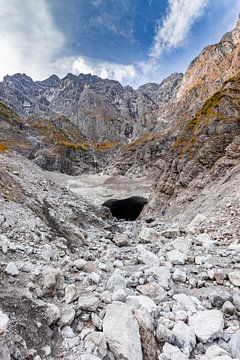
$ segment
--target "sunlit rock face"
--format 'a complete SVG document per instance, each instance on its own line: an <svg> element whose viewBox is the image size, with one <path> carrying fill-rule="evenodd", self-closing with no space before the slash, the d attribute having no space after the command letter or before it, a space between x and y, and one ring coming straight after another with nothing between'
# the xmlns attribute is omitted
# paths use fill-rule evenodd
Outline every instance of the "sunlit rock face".
<svg viewBox="0 0 240 360"><path fill-rule="evenodd" d="M177 91L180 85L183 75L178 73L174 73L163 81L161 84L149 83L142 86L135 90L129 86L123 87L119 82L106 79L102 79L96 76L80 74L79 77L69 73L61 80L55 75L43 81L34 81L28 76L24 74L16 74L12 76L6 76L0 84L0 100L12 107L15 111L24 116L35 115L39 115L43 116L56 113L67 116L87 137L93 144L103 141L125 141L143 132L150 130L154 126L155 120L155 111L172 101L176 96Z"/></svg>

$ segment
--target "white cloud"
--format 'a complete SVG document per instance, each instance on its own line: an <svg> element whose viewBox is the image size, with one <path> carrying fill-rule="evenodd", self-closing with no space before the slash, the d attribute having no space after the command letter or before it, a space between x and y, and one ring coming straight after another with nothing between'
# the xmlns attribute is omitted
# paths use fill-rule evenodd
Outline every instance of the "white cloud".
<svg viewBox="0 0 240 360"><path fill-rule="evenodd" d="M209 0L168 0L169 5L168 12L161 25L157 29L150 55L156 58L160 56L163 50L169 50L177 47L183 43L187 36L194 22L198 17L202 15L205 8Z"/></svg>
<svg viewBox="0 0 240 360"><path fill-rule="evenodd" d="M102 78L107 78L117 80L124 83L129 80L133 79L137 76L136 67L133 65L128 65L120 64L105 62L98 62L79 56L77 57L69 57L61 58L56 62L56 67L61 74L65 74L66 72L70 72L76 75L81 74L79 73L96 75Z"/></svg>
<svg viewBox="0 0 240 360"><path fill-rule="evenodd" d="M16 0L0 0L0 60L0 78L7 74L12 74L18 72L24 72L35 78L43 78L51 73L53 69L53 62L56 55L60 52L64 45L64 36L55 26L48 7L46 0L26 0L22 1Z"/></svg>

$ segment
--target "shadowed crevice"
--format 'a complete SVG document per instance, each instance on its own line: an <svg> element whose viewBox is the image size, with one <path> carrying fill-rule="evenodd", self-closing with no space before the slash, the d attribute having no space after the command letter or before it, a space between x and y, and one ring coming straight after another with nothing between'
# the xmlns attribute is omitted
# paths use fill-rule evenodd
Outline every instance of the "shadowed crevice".
<svg viewBox="0 0 240 360"><path fill-rule="evenodd" d="M133 196L125 199L110 199L103 203L102 206L108 207L110 210L112 215L118 219L121 219L133 221L137 219L141 212L144 206L148 203L148 199L141 197L137 196Z"/></svg>

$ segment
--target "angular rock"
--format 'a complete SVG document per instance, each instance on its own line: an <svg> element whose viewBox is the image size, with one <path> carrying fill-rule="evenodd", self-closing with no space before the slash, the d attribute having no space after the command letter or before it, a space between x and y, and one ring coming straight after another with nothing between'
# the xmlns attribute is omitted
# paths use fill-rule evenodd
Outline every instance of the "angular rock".
<svg viewBox="0 0 240 360"><path fill-rule="evenodd" d="M149 273L151 273L156 279L157 283L161 286L166 290L168 290L169 286L169 281L171 277L171 274L169 268L165 266L160 266L156 267L153 267L149 269Z"/></svg>
<svg viewBox="0 0 240 360"><path fill-rule="evenodd" d="M147 296L153 300L158 303L163 301L166 299L167 295L166 291L159 285L155 282L151 282L146 284L137 286L137 289L142 295Z"/></svg>
<svg viewBox="0 0 240 360"><path fill-rule="evenodd" d="M0 312L0 336L3 336L5 333L8 327L9 322L9 318L7 314L6 314L1 311Z"/></svg>
<svg viewBox="0 0 240 360"><path fill-rule="evenodd" d="M54 304L50 303L48 303L47 306L47 308L45 312L45 316L48 324L50 326L55 323L60 319L61 315L59 308Z"/></svg>
<svg viewBox="0 0 240 360"><path fill-rule="evenodd" d="M121 303L109 304L106 309L106 313L105 317L103 321L103 334L105 335L107 343L110 349L114 355L117 359L134 360L143 360L142 353L141 344L138 324L132 313L126 305Z"/></svg>
<svg viewBox="0 0 240 360"><path fill-rule="evenodd" d="M155 267L159 266L160 260L157 255L156 255L150 251L145 249L142 245L138 245L137 247L138 253L140 258L143 262L145 264L149 267Z"/></svg>
<svg viewBox="0 0 240 360"><path fill-rule="evenodd" d="M127 305L132 309L137 309L142 307L142 308L146 309L149 313L153 313L157 308L157 306L154 301L149 298L149 297L141 295L137 296L128 296L126 302Z"/></svg>
<svg viewBox="0 0 240 360"><path fill-rule="evenodd" d="M113 237L113 241L116 245L120 247L127 246L129 243L129 239L128 235L123 233L124 234L117 234Z"/></svg>
<svg viewBox="0 0 240 360"><path fill-rule="evenodd" d="M202 311L199 311L195 314L189 317L188 323L191 328L197 337L199 341L206 342L210 339L214 339L217 338L222 335L224 322L222 313L218 310L206 310Z"/></svg>
<svg viewBox="0 0 240 360"><path fill-rule="evenodd" d="M70 284L66 286L65 291L65 301L68 305L69 304L78 298L79 295L76 287L75 284Z"/></svg>
<svg viewBox="0 0 240 360"><path fill-rule="evenodd" d="M222 309L224 313L231 315L233 315L235 313L236 309L234 305L229 301L226 301L223 305Z"/></svg>
<svg viewBox="0 0 240 360"><path fill-rule="evenodd" d="M186 281L187 276L185 272L178 269L177 268L174 272L172 277L175 282L185 283Z"/></svg>
<svg viewBox="0 0 240 360"><path fill-rule="evenodd" d="M168 343L165 343L163 347L163 355L166 357L163 359L178 360L188 360L189 358L189 357L182 353L179 349L179 348Z"/></svg>
<svg viewBox="0 0 240 360"><path fill-rule="evenodd" d="M174 327L172 331L172 332L175 337L176 344L183 349L185 349L190 353L194 348L196 344L196 338L194 333L192 329L186 324L182 321L178 321Z"/></svg>
<svg viewBox="0 0 240 360"><path fill-rule="evenodd" d="M156 335L157 341L161 344L166 343L164 342L173 343L174 341L174 336L172 331L170 330L164 325L160 323L158 323L156 331Z"/></svg>
<svg viewBox="0 0 240 360"><path fill-rule="evenodd" d="M87 261L83 259L78 259L74 261L74 265L78 270L82 270L85 266L87 263Z"/></svg>
<svg viewBox="0 0 240 360"><path fill-rule="evenodd" d="M209 295L209 299L211 303L214 307L222 307L225 302L227 301L231 301L232 297L227 291L223 290L217 290L211 289L211 291Z"/></svg>
<svg viewBox="0 0 240 360"><path fill-rule="evenodd" d="M61 323L63 326L67 326L71 325L75 317L75 311L73 307L72 306L68 306L63 310L61 318Z"/></svg>
<svg viewBox="0 0 240 360"><path fill-rule="evenodd" d="M45 295L53 296L54 295L60 290L62 290L63 286L63 275L60 269L58 268L47 267L43 272L43 291Z"/></svg>
<svg viewBox="0 0 240 360"><path fill-rule="evenodd" d="M92 272L88 277L91 282L95 284L99 284L101 277L98 273L94 272Z"/></svg>
<svg viewBox="0 0 240 360"><path fill-rule="evenodd" d="M232 271L234 272L230 272L228 275L228 277L231 282L234 286L240 287L240 271Z"/></svg>
<svg viewBox="0 0 240 360"><path fill-rule="evenodd" d="M5 271L8 275L17 276L19 273L19 271L15 263L13 262L9 262L5 270Z"/></svg>
<svg viewBox="0 0 240 360"><path fill-rule="evenodd" d="M134 315L138 323L139 327L142 348L143 354L143 359L148 360L157 360L157 346L153 331L154 327L154 321L152 317L149 312L145 309L141 308L139 309L134 310Z"/></svg>
<svg viewBox="0 0 240 360"><path fill-rule="evenodd" d="M240 359L240 330L234 334L232 335L230 340L229 343L229 348L231 353L234 358Z"/></svg>
<svg viewBox="0 0 240 360"><path fill-rule="evenodd" d="M70 326L66 326L62 328L61 332L63 337L66 338L71 338L75 337L75 335L71 327Z"/></svg>
<svg viewBox="0 0 240 360"><path fill-rule="evenodd" d="M125 302L128 295L128 293L127 289L118 289L114 291L112 295L112 301L116 301Z"/></svg>
<svg viewBox="0 0 240 360"><path fill-rule="evenodd" d="M98 355L102 358L106 356L107 354L107 346L106 339L103 333L101 332L94 331L87 335L86 337L84 341L85 341L86 346L90 343L94 345L96 349L97 355Z"/></svg>
<svg viewBox="0 0 240 360"><path fill-rule="evenodd" d="M93 312L92 311L91 318L93 324L97 329L101 331L102 329L102 321L101 317L100 319L98 315Z"/></svg>
<svg viewBox="0 0 240 360"><path fill-rule="evenodd" d="M177 301L182 307L185 310L191 313L195 313L196 312L196 308L195 304L191 298L191 297L185 294L175 294L173 297L173 299Z"/></svg>
<svg viewBox="0 0 240 360"><path fill-rule="evenodd" d="M216 345L212 345L207 349L206 354L207 360L217 360L215 359L224 360L230 360L232 359L229 353L220 347Z"/></svg>
<svg viewBox="0 0 240 360"><path fill-rule="evenodd" d="M119 274L113 274L109 279L107 283L106 288L109 290L113 290L122 289L126 288L126 280Z"/></svg>
<svg viewBox="0 0 240 360"><path fill-rule="evenodd" d="M167 260L171 262L174 265L184 265L187 259L187 257L186 253L184 253L176 249L169 251L166 256L167 256Z"/></svg>
<svg viewBox="0 0 240 360"><path fill-rule="evenodd" d="M87 295L85 296L80 296L78 299L78 308L82 310L89 311L96 311L99 305L99 299L96 297L92 295Z"/></svg>

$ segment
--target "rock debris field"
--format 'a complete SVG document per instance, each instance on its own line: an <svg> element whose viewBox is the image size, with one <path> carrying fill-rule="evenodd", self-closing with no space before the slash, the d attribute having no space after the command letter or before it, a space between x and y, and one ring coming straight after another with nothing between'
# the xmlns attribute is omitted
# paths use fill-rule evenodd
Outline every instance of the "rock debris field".
<svg viewBox="0 0 240 360"><path fill-rule="evenodd" d="M214 360L240 359L240 330L239 326L240 304L240 243L230 233L223 232L217 221L210 227L207 222L204 227L196 222L183 226L170 220L170 216L143 217L135 222L118 221L110 216L108 209L91 203L80 194L71 190L61 181L52 178L27 160L15 155L0 155L0 274L1 278L0 305L0 359L7 360L13 359L52 360L64 359L73 360L183 360L187 359ZM239 208L228 205L233 220L239 219Z"/></svg>

